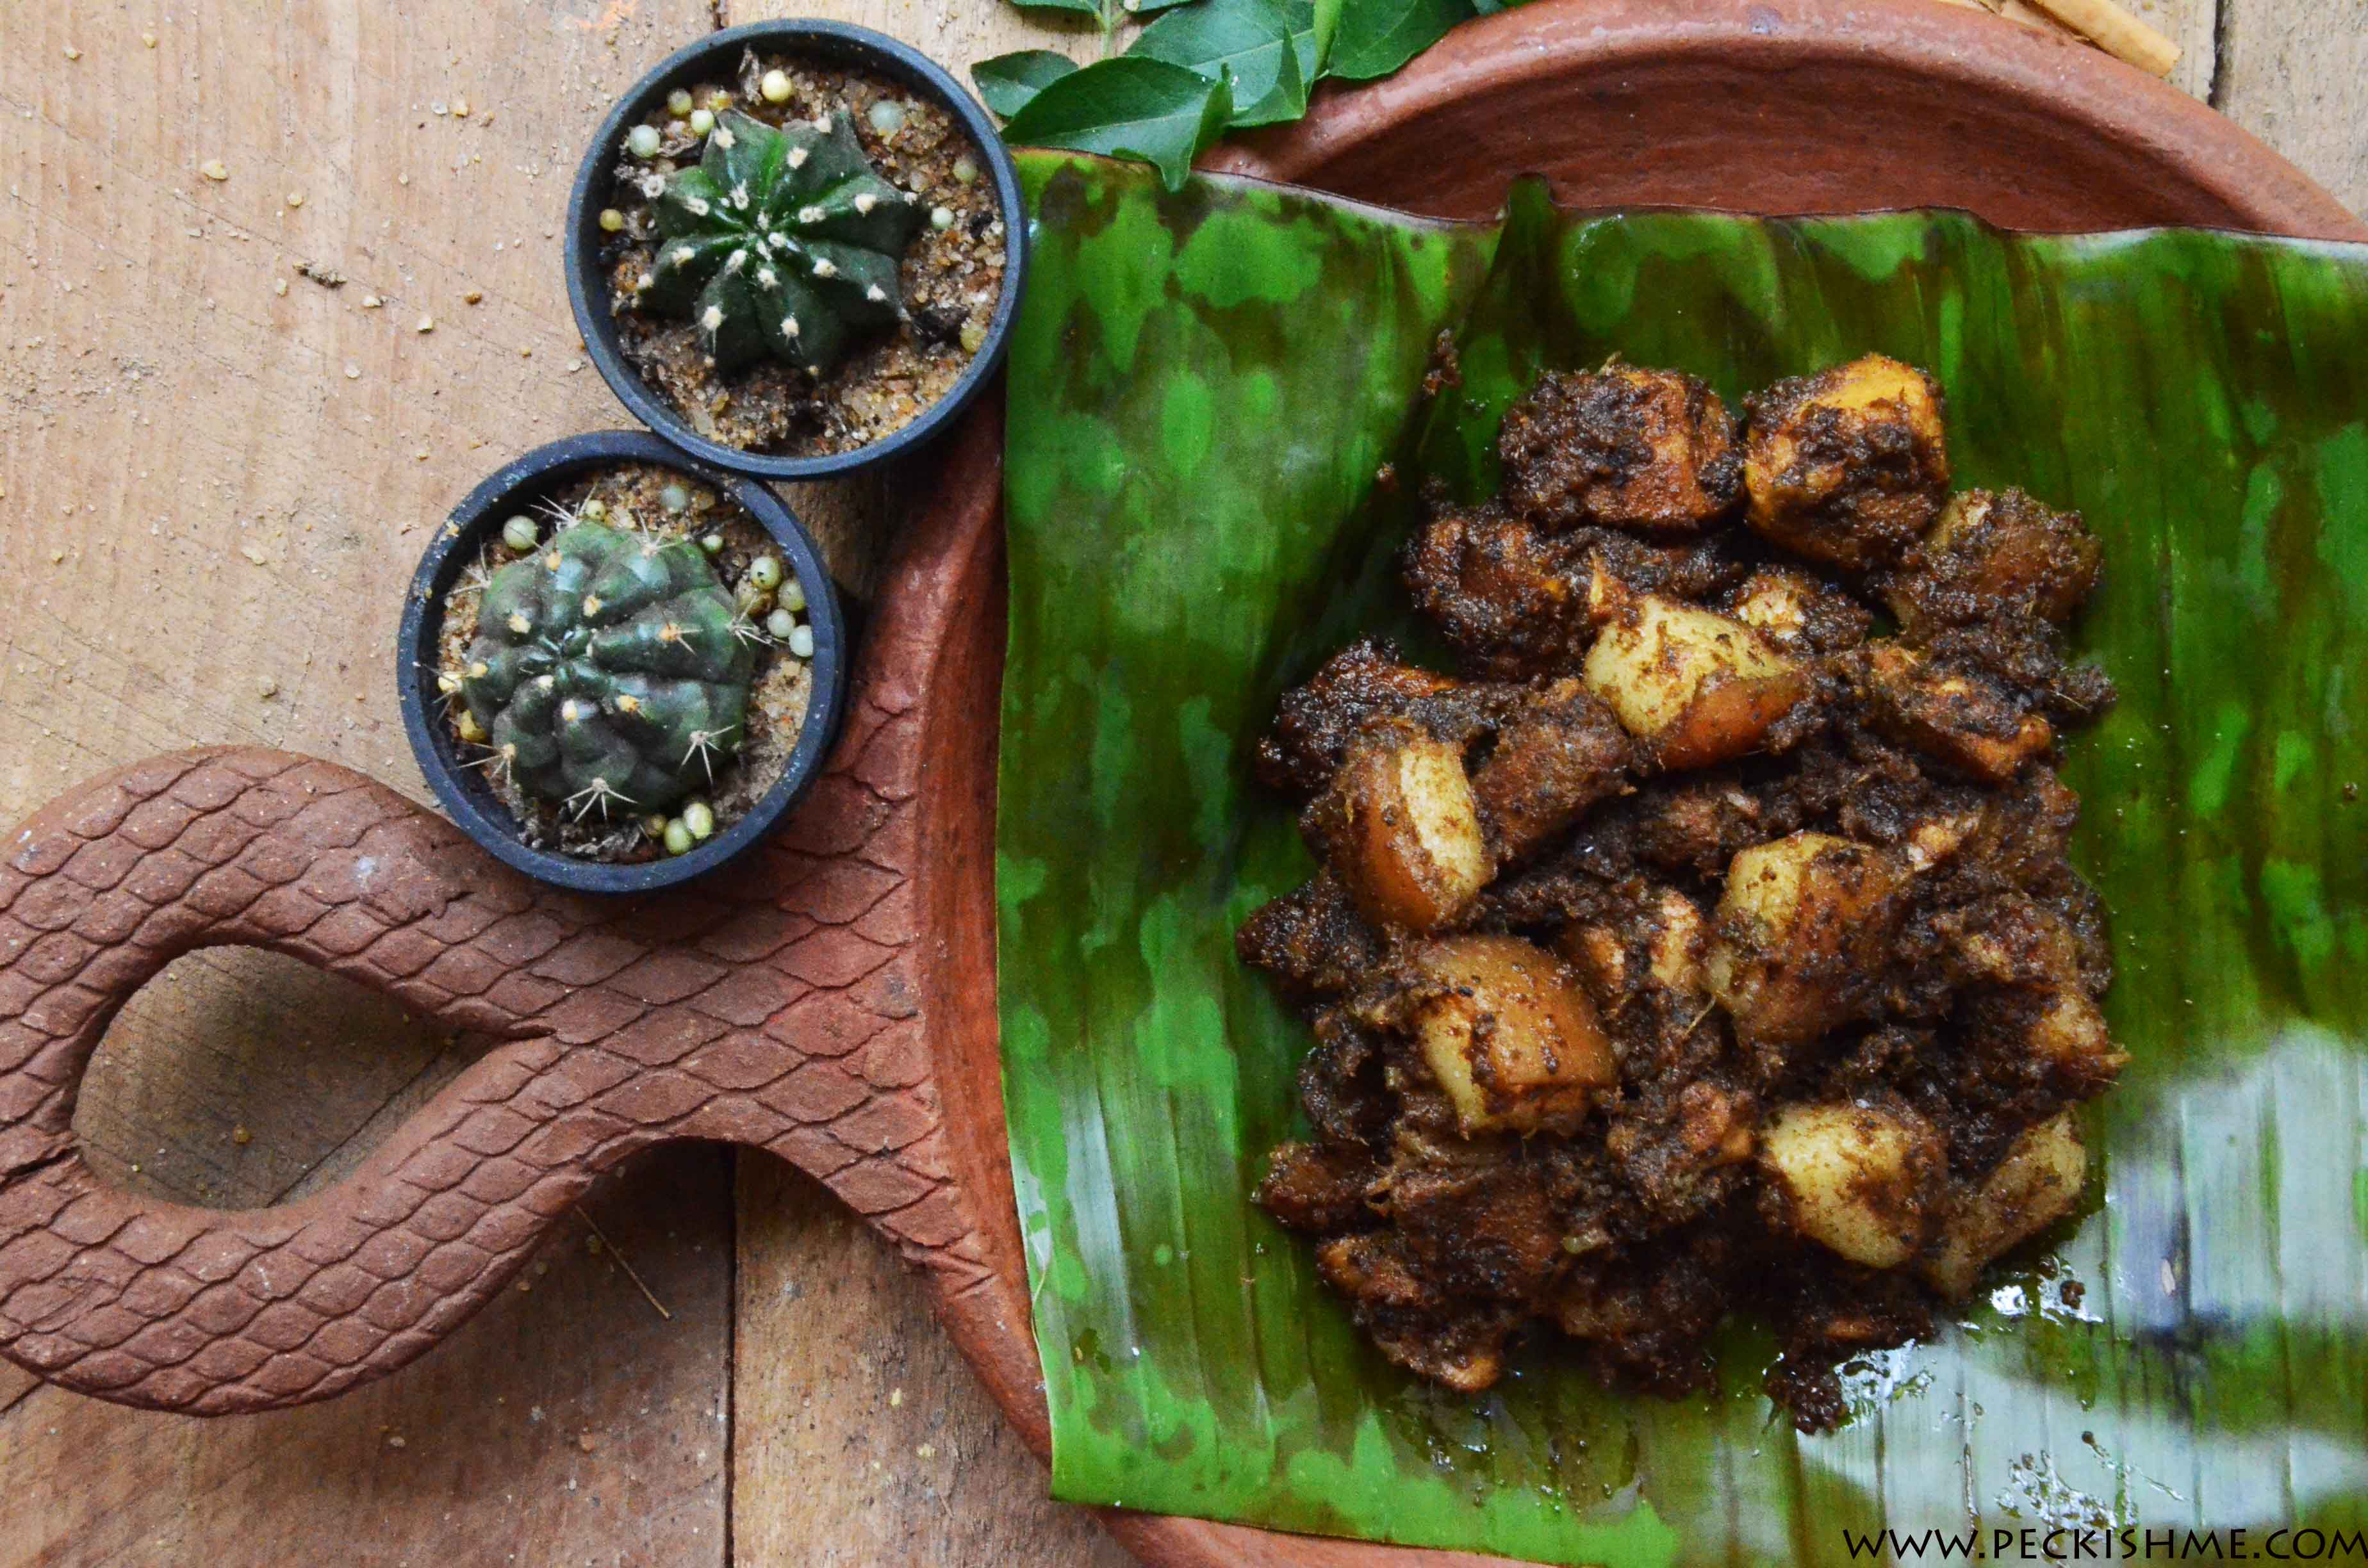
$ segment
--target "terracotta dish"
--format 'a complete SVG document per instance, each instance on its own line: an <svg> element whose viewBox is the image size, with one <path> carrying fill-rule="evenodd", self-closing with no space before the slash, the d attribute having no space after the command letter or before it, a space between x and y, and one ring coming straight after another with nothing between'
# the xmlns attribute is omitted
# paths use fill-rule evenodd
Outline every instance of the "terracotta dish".
<svg viewBox="0 0 2368 1568"><path fill-rule="evenodd" d="M422 807L340 767L288 755L231 748L168 756L83 786L7 839L0 869L0 1354L63 1385L129 1403L211 1415L322 1399L404 1366L487 1301L597 1173L640 1148L687 1136L766 1146L815 1174L931 1273L948 1325L1029 1442L1047 1443L1001 1110L993 976L991 774L1003 628L998 516L1000 421L975 415L934 481L939 503L905 533L862 653L837 763L778 838L707 883L642 902L604 901L527 883ZM1219 165L1438 214L1487 213L1517 172L1545 172L1571 202L1703 204L1765 214L1951 204L2006 224L2066 230L2170 222L2368 239L2337 203L2251 138L2187 97L2090 50L1931 0L1549 0L1464 29L1392 82L1326 99L1304 124L1224 153ZM449 1026L493 1034L500 1042L340 1186L284 1209L231 1213L168 1206L102 1188L79 1158L70 1121L83 1069L119 1006L176 955L221 942L267 946L356 979ZM1390 1565L1478 1561L1174 1519L1111 1515L1110 1525L1146 1561L1171 1565Z"/></svg>

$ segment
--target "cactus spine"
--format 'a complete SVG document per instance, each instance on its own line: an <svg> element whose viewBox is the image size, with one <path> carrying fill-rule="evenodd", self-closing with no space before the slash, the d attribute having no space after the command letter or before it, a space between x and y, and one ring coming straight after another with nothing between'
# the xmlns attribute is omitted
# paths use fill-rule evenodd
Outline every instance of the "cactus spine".
<svg viewBox="0 0 2368 1568"><path fill-rule="evenodd" d="M693 322L719 370L729 371L768 355L819 375L837 366L859 333L901 315L898 262L922 219L915 199L882 179L867 163L845 112L776 129L734 108L719 116L698 165L673 174L654 205L658 244L654 267L637 281L635 308Z"/></svg>
<svg viewBox="0 0 2368 1568"><path fill-rule="evenodd" d="M535 553L500 568L484 591L460 687L467 719L482 731L495 765L525 791L576 816L627 817L666 808L712 780L714 767L735 754L743 736L754 662L753 644L735 631L736 607L697 542L624 530L579 514Z"/></svg>

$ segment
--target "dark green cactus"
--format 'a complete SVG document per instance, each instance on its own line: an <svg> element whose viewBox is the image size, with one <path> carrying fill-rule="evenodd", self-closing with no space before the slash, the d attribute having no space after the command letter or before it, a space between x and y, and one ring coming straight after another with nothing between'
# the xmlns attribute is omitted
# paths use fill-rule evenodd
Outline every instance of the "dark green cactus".
<svg viewBox="0 0 2368 1568"><path fill-rule="evenodd" d="M768 354L819 374L836 366L860 330L894 321L902 312L898 262L922 218L915 198L882 180L868 165L845 112L776 129L734 109L723 114L709 136L700 165L671 175L654 209L660 241L654 268L639 281L635 307L692 322L720 369L730 370Z"/></svg>
<svg viewBox="0 0 2368 1568"><path fill-rule="evenodd" d="M755 652L732 597L696 542L628 532L598 521L573 520L535 553L501 568L484 593L461 693L501 768L527 793L561 806L574 816L646 813L663 810L706 783L742 741Z"/></svg>

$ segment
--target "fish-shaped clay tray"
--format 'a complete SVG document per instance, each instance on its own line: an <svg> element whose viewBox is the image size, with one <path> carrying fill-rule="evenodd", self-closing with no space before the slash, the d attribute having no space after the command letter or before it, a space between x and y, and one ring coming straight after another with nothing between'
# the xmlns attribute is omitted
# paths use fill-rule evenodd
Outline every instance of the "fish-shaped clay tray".
<svg viewBox="0 0 2368 1568"><path fill-rule="evenodd" d="M935 501L904 536L856 668L847 728L831 770L776 838L718 877L649 900L598 900L528 882L420 805L341 767L277 752L211 748L160 757L73 790L0 843L0 1354L62 1385L121 1403L205 1415L265 1409L328 1397L404 1366L486 1302L600 1171L651 1144L687 1137L761 1145L814 1174L930 1274L946 1324L1029 1443L1049 1443L1004 1123L996 1018L993 787L1003 644L999 417L974 415L933 477ZM1217 165L1430 214L1485 216L1525 170L1590 207L1679 203L1770 214L1955 205L2008 226L2063 230L2181 223L2354 239L2368 232L2296 170L2203 106L2089 50L1932 0L1548 0L1463 29L1394 80L1326 98L1304 122L1220 153ZM425 1017L500 1040L343 1183L292 1206L247 1213L180 1208L103 1187L78 1156L70 1121L85 1063L121 1003L181 953L233 942L274 949L388 993ZM1110 1525L1145 1560L1167 1564L1401 1566L1480 1560L1115 1512Z"/></svg>

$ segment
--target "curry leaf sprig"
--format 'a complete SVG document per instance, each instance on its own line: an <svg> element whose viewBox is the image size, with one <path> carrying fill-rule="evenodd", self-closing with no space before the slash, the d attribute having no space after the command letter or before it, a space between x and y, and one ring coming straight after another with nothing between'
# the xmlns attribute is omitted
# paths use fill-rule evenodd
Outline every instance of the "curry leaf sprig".
<svg viewBox="0 0 2368 1568"><path fill-rule="evenodd" d="M1119 55L1083 66L1051 50L1022 51L984 61L973 68L973 78L988 107L1006 119L1005 138L1014 143L1061 147L1137 159L1156 165L1169 188L1179 187L1194 158L1226 131L1296 120L1305 114L1313 88L1323 79L1361 82L1391 74L1463 20L1495 12L1518 0L1013 0L1027 7L1091 15L1109 32L1124 17L1159 12Z"/></svg>

